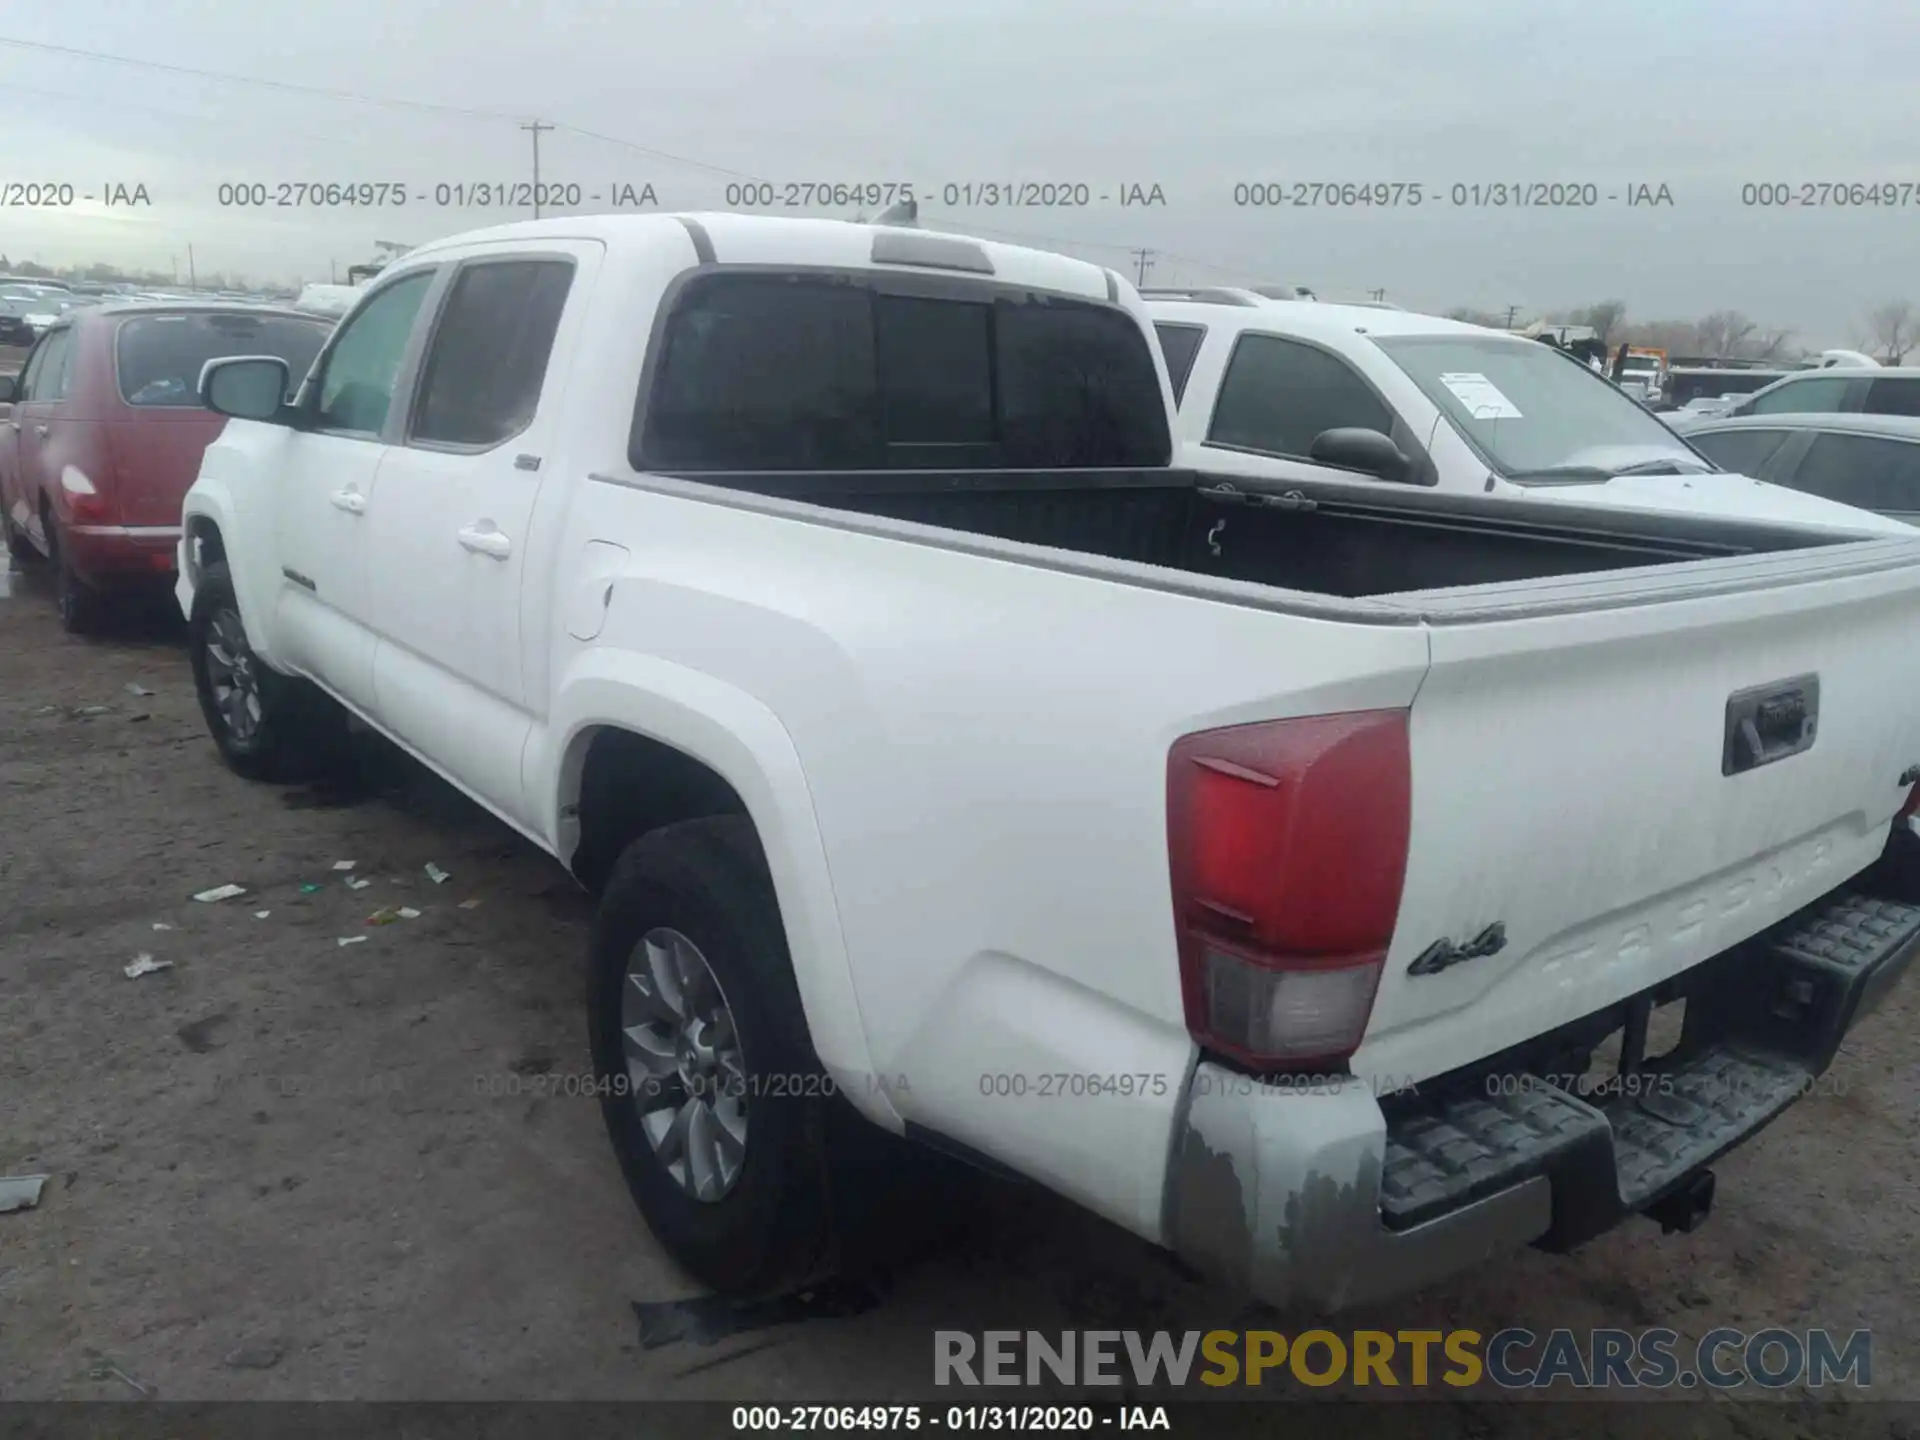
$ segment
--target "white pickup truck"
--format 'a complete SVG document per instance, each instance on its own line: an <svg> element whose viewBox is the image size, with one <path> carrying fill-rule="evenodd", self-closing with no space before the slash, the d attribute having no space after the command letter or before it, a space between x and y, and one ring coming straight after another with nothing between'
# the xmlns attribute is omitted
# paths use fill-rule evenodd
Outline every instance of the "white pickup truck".
<svg viewBox="0 0 1920 1440"><path fill-rule="evenodd" d="M203 710L222 754L241 775L286 776L321 756L327 727L351 711L504 818L600 894L586 1006L608 1130L639 1208L674 1255L714 1287L756 1293L815 1274L831 1250L834 1195L878 1178L841 1160L847 1115L1042 1184L1270 1300L1333 1307L1420 1284L1523 1243L1568 1247L1639 1211L1684 1229L1705 1213L1712 1160L1796 1099L1920 944L1920 917L1885 855L1920 779L1920 537L1875 538L1389 488L1372 493L1172 468L1171 390L1139 296L1113 272L1053 254L887 226L720 215L572 217L499 227L422 246L377 277L298 387L275 359L216 361L200 380L204 402L231 418L186 501L179 588ZM1682 1000L1686 1027L1672 1048L1645 1040Z"/></svg>
<svg viewBox="0 0 1920 1440"><path fill-rule="evenodd" d="M1737 517L1892 534L1897 521L1715 467L1639 403L1566 353L1541 342L1453 320L1372 306L1290 303L1244 290L1147 291L1148 307L1175 386L1182 463L1224 474L1339 482L1373 488L1392 483L1550 503Z"/></svg>

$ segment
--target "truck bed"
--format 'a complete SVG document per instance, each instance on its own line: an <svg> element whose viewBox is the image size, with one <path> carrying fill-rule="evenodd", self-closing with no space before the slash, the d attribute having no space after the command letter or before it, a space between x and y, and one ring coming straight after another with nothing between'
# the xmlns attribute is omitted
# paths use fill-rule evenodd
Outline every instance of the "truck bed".
<svg viewBox="0 0 1920 1440"><path fill-rule="evenodd" d="M688 480L816 506L1309 594L1357 598L1533 580L1825 546L1851 537L1756 523L1556 506L1550 517L1509 500L1410 491L1376 499L1291 483L1283 486L1186 470L1114 471L918 471L686 475Z"/></svg>

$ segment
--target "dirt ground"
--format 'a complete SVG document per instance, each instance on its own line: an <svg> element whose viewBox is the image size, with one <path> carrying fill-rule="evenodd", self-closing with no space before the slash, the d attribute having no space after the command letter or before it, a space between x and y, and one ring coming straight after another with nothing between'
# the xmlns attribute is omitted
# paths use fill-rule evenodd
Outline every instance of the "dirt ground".
<svg viewBox="0 0 1920 1440"><path fill-rule="evenodd" d="M51 1174L38 1208L0 1216L0 1399L274 1399L639 1399L871 1402L954 1398L930 1388L934 1329L1202 1329L1263 1324L1243 1298L1194 1282L1158 1252L1048 1196L987 1182L908 1224L918 1243L855 1313L645 1346L636 1309L697 1293L657 1248L630 1204L591 1100L552 1093L587 1070L580 971L588 904L554 862L402 761L374 764L366 792L321 794L245 784L224 770L203 733L177 626L163 610L91 643L60 634L43 577L29 572L0 601L0 1174ZM1829 1083L1718 1168L1720 1203L1704 1230L1668 1239L1639 1221L1566 1258L1526 1251L1469 1278L1337 1322L1343 1327L1671 1326L1691 1338L1717 1326L1872 1327L1872 1396L1920 1400L1920 1352L1914 1341L1919 987L1911 982L1847 1046ZM1827 1400L1791 1391L1755 1406L1691 1406L1707 1434L1778 1435L1824 1432ZM1530 1434L1527 1408L1481 1393L1428 1406L1432 1435ZM145 951L171 967L131 980L122 969ZM1872 1407L1889 1434L1916 1434L1895 1407ZM230 882L246 896L211 905L189 897ZM369 926L371 912L405 905L420 918ZM368 888L348 889L334 862L351 859Z"/></svg>

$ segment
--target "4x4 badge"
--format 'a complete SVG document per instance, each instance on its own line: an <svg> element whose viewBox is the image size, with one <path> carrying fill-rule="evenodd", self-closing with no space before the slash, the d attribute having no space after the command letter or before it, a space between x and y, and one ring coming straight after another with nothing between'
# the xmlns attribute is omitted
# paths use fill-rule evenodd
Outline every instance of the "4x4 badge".
<svg viewBox="0 0 1920 1440"><path fill-rule="evenodd" d="M1467 943L1457 945L1449 940L1440 940L1431 945L1409 964L1407 972L1411 977L1437 974L1455 965L1474 959L1495 954L1506 947L1507 940L1504 922L1493 922Z"/></svg>

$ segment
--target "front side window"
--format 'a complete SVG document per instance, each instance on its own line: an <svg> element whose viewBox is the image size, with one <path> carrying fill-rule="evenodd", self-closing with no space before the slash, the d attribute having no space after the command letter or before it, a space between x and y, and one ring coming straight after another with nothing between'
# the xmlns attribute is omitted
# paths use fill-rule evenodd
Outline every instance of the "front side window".
<svg viewBox="0 0 1920 1440"><path fill-rule="evenodd" d="M1756 477L1788 438L1791 431L1739 429L1688 435L1689 442L1722 470L1738 475Z"/></svg>
<svg viewBox="0 0 1920 1440"><path fill-rule="evenodd" d="M1126 312L1086 302L1008 295L983 285L976 295L927 297L876 292L856 276L717 275L689 283L667 323L632 460L636 468L726 471L839 469L1144 467L1167 465L1172 448L1164 400L1145 334Z"/></svg>
<svg viewBox="0 0 1920 1440"><path fill-rule="evenodd" d="M346 321L324 363L315 415L316 428L377 436L383 429L412 327L431 280L431 272L420 272L388 285Z"/></svg>
<svg viewBox="0 0 1920 1440"><path fill-rule="evenodd" d="M1374 337L1376 344L1426 395L1497 474L1519 483L1600 482L1624 471L1703 471L1708 467L1670 429L1613 384L1552 347L1529 340L1467 334Z"/></svg>
<svg viewBox="0 0 1920 1440"><path fill-rule="evenodd" d="M1387 406L1345 361L1319 348L1272 336L1244 334L1229 360L1208 433L1209 443L1307 459L1315 437L1332 428L1363 428L1391 434L1394 419Z"/></svg>
<svg viewBox="0 0 1920 1440"><path fill-rule="evenodd" d="M142 315L123 322L115 342L119 392L127 404L138 407L197 407L200 371L211 360L243 356L275 356L285 361L294 386L305 377L329 332L327 324L298 318L231 312Z"/></svg>
<svg viewBox="0 0 1920 1440"><path fill-rule="evenodd" d="M1799 413L1835 413L1843 410L1851 380L1844 377L1816 377L1787 381L1758 394L1743 413L1758 414Z"/></svg>
<svg viewBox="0 0 1920 1440"><path fill-rule="evenodd" d="M570 261L485 262L464 267L457 277L434 332L411 436L412 440L482 447L494 446L526 429L534 417L573 273Z"/></svg>
<svg viewBox="0 0 1920 1440"><path fill-rule="evenodd" d="M25 375L24 393L21 398L26 401L46 403L61 401L66 396L72 333L71 329L61 329L49 333L35 352Z"/></svg>

